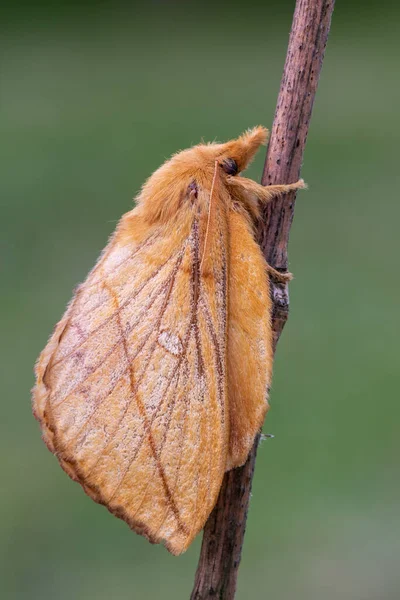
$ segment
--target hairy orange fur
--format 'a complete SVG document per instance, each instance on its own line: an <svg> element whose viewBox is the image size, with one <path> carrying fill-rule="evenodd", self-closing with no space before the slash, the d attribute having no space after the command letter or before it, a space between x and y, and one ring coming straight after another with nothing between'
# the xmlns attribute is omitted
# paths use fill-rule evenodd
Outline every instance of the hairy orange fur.
<svg viewBox="0 0 400 600"><path fill-rule="evenodd" d="M216 501L225 471L243 464L266 414L272 367L271 305L267 273L271 271L253 237L252 222L258 214L259 204L287 191L303 187L303 182L282 186L263 187L236 174L247 166L261 144L266 143L267 129L258 127L225 144L202 144L174 155L149 178L138 195L136 208L124 215L98 262L75 295L36 364L37 382L33 392L33 411L41 425L44 440L71 478L79 482L86 493L151 541L164 543L173 554L184 552L206 521Z"/></svg>

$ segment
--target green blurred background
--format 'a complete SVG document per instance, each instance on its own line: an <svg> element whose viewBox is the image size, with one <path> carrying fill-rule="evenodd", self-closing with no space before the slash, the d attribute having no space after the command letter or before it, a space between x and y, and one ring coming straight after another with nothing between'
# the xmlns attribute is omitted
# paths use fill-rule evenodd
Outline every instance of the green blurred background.
<svg viewBox="0 0 400 600"><path fill-rule="evenodd" d="M259 123L271 126L295 0L258 3L243 3L81 3L17 4L2 13L1 120L1 313L4 318L1 335L2 401L0 425L1 486L0 505L1 597L11 600L189 598L200 546L199 538L182 558L171 557L164 548L152 546L86 496L78 485L72 483L45 447L29 407L33 364L78 282L82 281L145 178L175 151L204 139L226 140ZM400 87L398 45L400 8L385 8L383 3L338 1L307 144L302 174L310 190L299 195L290 246L290 268L296 276L291 286L291 317L279 345L269 415L264 430L275 434L275 439L264 442L259 453L237 597L309 600L395 600L400 597L399 437L399 235L398 168ZM249 173L259 180L263 161L261 153Z"/></svg>

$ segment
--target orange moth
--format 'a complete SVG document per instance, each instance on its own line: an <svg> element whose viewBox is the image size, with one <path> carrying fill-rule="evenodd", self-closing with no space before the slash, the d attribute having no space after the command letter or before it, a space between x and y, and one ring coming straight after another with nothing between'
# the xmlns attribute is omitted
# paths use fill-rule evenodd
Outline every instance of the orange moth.
<svg viewBox="0 0 400 600"><path fill-rule="evenodd" d="M283 193L305 187L302 180L293 184L264 187L240 175L268 137L266 128L257 127L226 143L201 144L173 156L148 179L138 196L135 208L123 216L94 269L78 289L37 362L32 409L43 430L43 439L70 477L81 484L86 493L152 542L163 542L172 554L182 554L203 527L217 499L224 473L245 461L266 414L272 367L271 303L267 276L285 278L266 263L254 237L253 227L260 205Z"/></svg>

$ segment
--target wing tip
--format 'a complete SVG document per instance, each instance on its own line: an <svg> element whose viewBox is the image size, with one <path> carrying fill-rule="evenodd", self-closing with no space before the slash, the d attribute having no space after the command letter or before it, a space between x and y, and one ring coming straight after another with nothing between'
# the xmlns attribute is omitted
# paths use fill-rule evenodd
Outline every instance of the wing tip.
<svg viewBox="0 0 400 600"><path fill-rule="evenodd" d="M42 437L48 448L57 458L63 470L70 478L81 486L86 495L98 504L102 505L113 515L122 520L129 526L131 530L147 539L152 544L163 544L172 555L177 556L185 552L198 532L194 533L185 534L181 531L177 540L174 533L168 538L153 533L151 528L143 521L139 519L132 519L125 508L118 503L110 504L104 497L100 486L88 481L77 461L63 448L57 436L57 432L50 422L38 416L34 408L34 415L39 422L42 428Z"/></svg>

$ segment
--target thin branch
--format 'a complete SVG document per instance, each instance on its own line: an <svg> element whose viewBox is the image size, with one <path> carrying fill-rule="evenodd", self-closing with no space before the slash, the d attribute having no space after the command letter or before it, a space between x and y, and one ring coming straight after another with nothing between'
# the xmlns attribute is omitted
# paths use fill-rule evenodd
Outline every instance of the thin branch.
<svg viewBox="0 0 400 600"><path fill-rule="evenodd" d="M284 70L262 178L263 185L295 182L299 177L314 100L329 32L334 0L297 0ZM257 436L252 450L244 466L226 473L217 503L205 526L201 551L191 600L202 600L211 599L230 600L234 599L243 541L259 437ZM291 193L266 205L258 229L259 242L268 263L281 271L287 271L287 249L290 229L294 214L295 194ZM287 286L271 282L271 292L274 303L272 316L274 336L274 351L288 317L289 299Z"/></svg>

